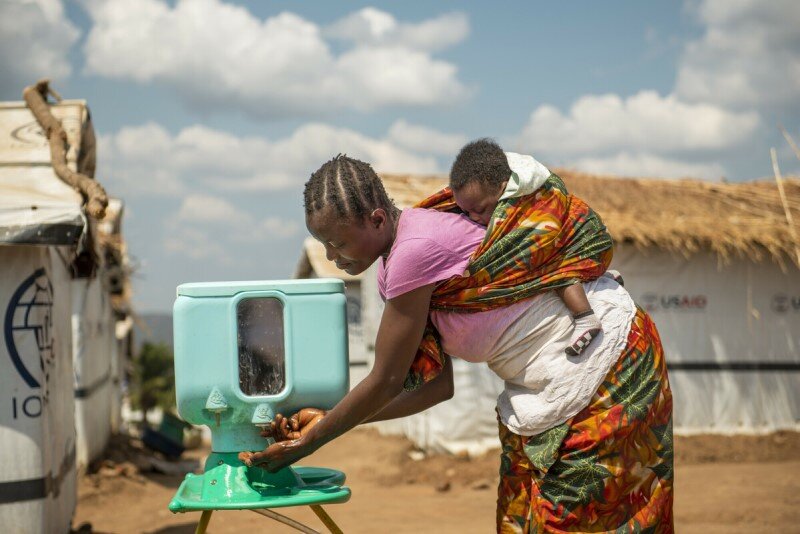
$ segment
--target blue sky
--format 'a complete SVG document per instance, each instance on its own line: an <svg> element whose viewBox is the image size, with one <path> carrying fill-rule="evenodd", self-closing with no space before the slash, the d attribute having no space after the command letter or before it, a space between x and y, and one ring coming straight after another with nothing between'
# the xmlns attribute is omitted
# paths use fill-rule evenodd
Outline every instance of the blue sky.
<svg viewBox="0 0 800 534"><path fill-rule="evenodd" d="M339 151L370 161L380 171L418 173L446 172L459 146L471 138L493 136L507 149L531 153L546 164L619 175L740 181L770 176L769 146L776 146L785 173L800 174L800 166L775 128L778 121L800 138L800 4L794 1L694 0L687 2L508 2L500 9L486 2L227 2L220 0L164 0L112 1L11 0L0 5L0 99L17 100L24 85L48 75L64 97L88 100L100 143L97 178L127 205L126 234L137 265L135 303L140 311L169 310L176 284L187 281L282 278L291 275L305 234L300 193L309 173Z"/></svg>

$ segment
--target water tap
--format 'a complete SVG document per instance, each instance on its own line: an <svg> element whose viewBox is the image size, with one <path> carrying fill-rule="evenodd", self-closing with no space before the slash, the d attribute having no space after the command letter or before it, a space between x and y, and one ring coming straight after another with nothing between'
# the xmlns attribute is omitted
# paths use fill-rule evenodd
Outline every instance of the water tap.
<svg viewBox="0 0 800 534"><path fill-rule="evenodd" d="M215 414L214 415L217 428L220 426L221 416L222 413L229 409L228 404L224 396L217 387L214 387L208 397L206 402L205 409Z"/></svg>

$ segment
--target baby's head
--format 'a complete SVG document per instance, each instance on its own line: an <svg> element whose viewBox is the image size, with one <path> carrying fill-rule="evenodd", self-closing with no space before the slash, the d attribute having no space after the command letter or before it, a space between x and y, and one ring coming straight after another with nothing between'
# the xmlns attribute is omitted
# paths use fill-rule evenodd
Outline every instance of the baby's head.
<svg viewBox="0 0 800 534"><path fill-rule="evenodd" d="M457 156L451 169L450 178L450 186L453 191L455 201L470 219L483 225L487 225L511 175L511 170L504 152L500 146L491 139L483 138L469 143L463 147Z"/></svg>
<svg viewBox="0 0 800 534"><path fill-rule="evenodd" d="M340 155L325 163L314 173L305 185L304 194L304 203L307 227L310 233L325 246L326 257L340 269L352 275L360 274L391 247L398 211L388 196L380 179L368 163Z"/></svg>

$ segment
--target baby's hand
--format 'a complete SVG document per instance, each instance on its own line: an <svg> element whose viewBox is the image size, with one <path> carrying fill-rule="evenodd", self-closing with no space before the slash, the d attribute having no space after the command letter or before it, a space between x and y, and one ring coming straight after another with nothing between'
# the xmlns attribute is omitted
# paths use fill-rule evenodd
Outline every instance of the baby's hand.
<svg viewBox="0 0 800 534"><path fill-rule="evenodd" d="M303 436L321 420L326 414L325 410L313 408L305 408L288 418L279 413L270 424L261 434L263 437L272 438L277 442L298 439Z"/></svg>

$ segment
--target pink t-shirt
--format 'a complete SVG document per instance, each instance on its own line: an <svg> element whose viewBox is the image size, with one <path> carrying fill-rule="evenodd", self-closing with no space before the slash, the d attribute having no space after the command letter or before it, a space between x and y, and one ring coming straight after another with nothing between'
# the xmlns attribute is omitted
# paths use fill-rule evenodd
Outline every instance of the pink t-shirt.
<svg viewBox="0 0 800 534"><path fill-rule="evenodd" d="M464 273L470 257L485 236L486 228L472 221L464 215L439 212L435 210L413 208L403 210L399 220L395 241L386 260L379 259L377 287L383 299L391 299L425 285L433 283L439 283ZM449 354L471 362L483 362L490 358L497 341L510 325L530 307L531 301L525 300L513 305L478 313L463 313L431 311L431 319L440 334L444 351Z"/></svg>

